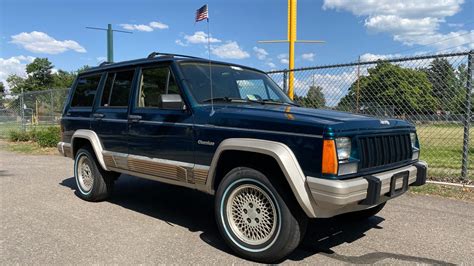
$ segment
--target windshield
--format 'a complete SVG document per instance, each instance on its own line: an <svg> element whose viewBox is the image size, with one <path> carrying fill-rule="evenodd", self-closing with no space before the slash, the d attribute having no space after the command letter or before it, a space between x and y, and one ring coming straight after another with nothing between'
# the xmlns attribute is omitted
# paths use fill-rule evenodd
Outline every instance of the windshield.
<svg viewBox="0 0 474 266"><path fill-rule="evenodd" d="M196 62L182 62L180 65L187 83L196 101L200 103L207 103L211 101L211 98L215 101L229 102L250 102L288 104L292 104L291 100L287 97L277 85L266 75L259 72L230 65L216 64L211 64L212 74L212 79L213 93L211 97L209 73L209 64Z"/></svg>

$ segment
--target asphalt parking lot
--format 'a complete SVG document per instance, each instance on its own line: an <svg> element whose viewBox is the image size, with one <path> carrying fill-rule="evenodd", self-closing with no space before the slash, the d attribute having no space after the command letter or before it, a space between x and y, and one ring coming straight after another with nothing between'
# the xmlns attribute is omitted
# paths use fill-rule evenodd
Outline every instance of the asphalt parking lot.
<svg viewBox="0 0 474 266"><path fill-rule="evenodd" d="M162 263L185 264L219 264L244 263L247 262L233 255L220 238L214 221L212 197L195 191L123 175L117 182L113 198L107 202L91 203L83 201L76 196L72 160L54 155L44 156L20 155L0 150L0 197L1 201L0 226L0 264L109 264L113 263L134 264L153 264ZM341 219L323 219L311 221L308 234L302 245L284 262L289 263L301 262L311 264L379 263L384 264L472 264L474 260L474 204L455 200L408 194L391 201L379 215L364 222L352 222Z"/></svg>

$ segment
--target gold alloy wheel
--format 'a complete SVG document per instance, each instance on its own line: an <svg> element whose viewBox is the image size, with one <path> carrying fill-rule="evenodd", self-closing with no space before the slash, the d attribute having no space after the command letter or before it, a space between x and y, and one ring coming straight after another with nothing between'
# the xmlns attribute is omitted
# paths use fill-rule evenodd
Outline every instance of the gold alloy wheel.
<svg viewBox="0 0 474 266"><path fill-rule="evenodd" d="M258 245L263 244L271 238L277 227L277 215L275 206L269 195L258 186L251 184L245 184L236 188L230 195L226 205L226 211L228 222L233 233L242 241L247 244L254 245Z"/></svg>
<svg viewBox="0 0 474 266"><path fill-rule="evenodd" d="M84 155L79 158L77 173L78 177L77 177L82 191L86 193L90 191L91 190L93 185L93 181L92 172L90 164L90 160Z"/></svg>

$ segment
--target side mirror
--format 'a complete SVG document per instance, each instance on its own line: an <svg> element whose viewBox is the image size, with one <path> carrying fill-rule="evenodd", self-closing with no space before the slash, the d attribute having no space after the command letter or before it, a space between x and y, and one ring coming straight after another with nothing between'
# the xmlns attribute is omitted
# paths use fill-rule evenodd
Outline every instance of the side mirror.
<svg viewBox="0 0 474 266"><path fill-rule="evenodd" d="M162 109L179 110L185 110L185 105L180 95L178 94L162 94L161 97L161 107Z"/></svg>

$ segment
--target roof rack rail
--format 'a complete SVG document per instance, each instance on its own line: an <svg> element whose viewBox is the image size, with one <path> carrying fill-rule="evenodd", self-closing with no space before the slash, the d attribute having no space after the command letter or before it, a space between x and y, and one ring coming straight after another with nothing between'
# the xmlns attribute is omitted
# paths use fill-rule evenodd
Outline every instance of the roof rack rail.
<svg viewBox="0 0 474 266"><path fill-rule="evenodd" d="M201 59L202 58L191 56L179 54L166 53L152 52L147 57L147 59L152 59L156 57L156 56L160 56L181 57L197 59Z"/></svg>
<svg viewBox="0 0 474 266"><path fill-rule="evenodd" d="M100 62L99 67L100 67L111 64L113 63L106 61L101 63Z"/></svg>

